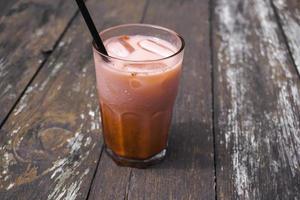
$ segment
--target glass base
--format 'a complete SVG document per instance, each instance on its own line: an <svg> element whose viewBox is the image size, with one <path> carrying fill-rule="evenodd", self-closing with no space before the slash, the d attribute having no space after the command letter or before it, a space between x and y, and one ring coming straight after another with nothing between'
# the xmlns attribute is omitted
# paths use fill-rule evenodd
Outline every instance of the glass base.
<svg viewBox="0 0 300 200"><path fill-rule="evenodd" d="M152 165L156 164L160 162L165 158L166 154L166 149L164 149L160 152L156 154L150 158L143 160L135 159L131 159L123 157L117 155L110 149L106 147L105 146L105 151L108 155L108 156L112 158L115 163L120 166L124 166L138 168L146 168Z"/></svg>

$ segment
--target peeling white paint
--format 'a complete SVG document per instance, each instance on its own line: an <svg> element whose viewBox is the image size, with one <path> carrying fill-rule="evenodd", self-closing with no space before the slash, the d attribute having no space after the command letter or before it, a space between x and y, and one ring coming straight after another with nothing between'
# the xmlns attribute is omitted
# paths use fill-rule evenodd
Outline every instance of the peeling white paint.
<svg viewBox="0 0 300 200"><path fill-rule="evenodd" d="M83 68L82 72L85 73L87 72L87 68L85 68L87 67Z"/></svg>
<svg viewBox="0 0 300 200"><path fill-rule="evenodd" d="M61 62L60 62L56 64L52 69L50 73L50 76L47 76L47 77L40 86L39 89L39 91L43 91L44 90L46 86L49 82L51 78L51 77L55 77L58 72L64 64ZM48 64L51 66L52 66L52 63Z"/></svg>
<svg viewBox="0 0 300 200"><path fill-rule="evenodd" d="M28 99L30 94L32 93L30 92L33 92L38 85L39 84L36 84L32 86L29 86L25 92L25 93L21 99L19 104L18 104L17 108L14 112L14 115L17 115L21 113L27 106Z"/></svg>
<svg viewBox="0 0 300 200"><path fill-rule="evenodd" d="M6 181L12 176L9 175L4 177L4 181Z"/></svg>
<svg viewBox="0 0 300 200"><path fill-rule="evenodd" d="M91 130L95 130L97 126L96 122L91 122Z"/></svg>
<svg viewBox="0 0 300 200"><path fill-rule="evenodd" d="M79 178L80 181L78 182L73 182L67 190L67 194L65 198L66 199L71 200L75 200L79 192L83 177L88 174L89 170L89 168L87 168Z"/></svg>
<svg viewBox="0 0 300 200"><path fill-rule="evenodd" d="M14 113L14 115L17 115L23 111L27 106L27 104L23 103L25 104L20 104L17 108L17 109Z"/></svg>
<svg viewBox="0 0 300 200"><path fill-rule="evenodd" d="M71 148L70 154L71 152L71 154L79 150L82 144L82 142L84 135L82 134L76 133L75 136L74 140L70 140L69 145Z"/></svg>
<svg viewBox="0 0 300 200"><path fill-rule="evenodd" d="M53 171L51 177L54 181L55 186L53 190L48 194L48 200L53 199L59 200L64 199L72 200L77 198L80 193L79 191L84 178L89 172L89 168L85 169L85 171L81 173L80 177L75 177L74 174L79 175L79 167L85 160L89 154L89 150L85 153L87 154L83 154L79 161L72 160L72 155L78 154L79 150L87 143L83 144L83 134L77 132L74 137L68 140L68 146L70 149L70 156L59 160L55 162L53 166L48 171Z"/></svg>
<svg viewBox="0 0 300 200"><path fill-rule="evenodd" d="M51 78L47 77L40 86L39 89L39 91L43 91L50 80L50 79Z"/></svg>
<svg viewBox="0 0 300 200"><path fill-rule="evenodd" d="M87 68L85 68L87 67L83 68L82 72L82 76L85 77L86 77Z"/></svg>
<svg viewBox="0 0 300 200"><path fill-rule="evenodd" d="M88 114L92 117L90 118L94 118L95 116L95 112L91 110L90 110Z"/></svg>
<svg viewBox="0 0 300 200"><path fill-rule="evenodd" d="M56 64L52 70L50 74L51 76L55 76L57 73L61 68L64 64L65 63L60 62Z"/></svg>
<svg viewBox="0 0 300 200"><path fill-rule="evenodd" d="M0 96L5 95L8 91L12 89L12 85L11 84L7 84L7 85L3 91L2 91Z"/></svg>
<svg viewBox="0 0 300 200"><path fill-rule="evenodd" d="M95 123L95 130L96 130L100 129L101 117L99 120L95 119L96 120Z"/></svg>
<svg viewBox="0 0 300 200"><path fill-rule="evenodd" d="M235 191L239 198L246 199L255 199L261 197L257 195L265 191L258 191L259 187L252 185L258 182L256 181L260 171L261 158L265 164L269 164L269 170L275 177L277 172L279 173L282 168L291 170L292 176L296 176L297 172L299 173L300 131L299 116L294 115L299 112L300 99L299 96L299 86L295 81L297 77L292 72L287 59L288 55L287 49L280 41L278 37L278 27L274 20L274 14L270 2L265 0L242 1L218 0L215 12L219 20L219 25L217 34L220 38L220 45L217 53L218 59L218 73L226 75L219 79L221 85L225 85L228 92L225 96L231 104L227 106L221 99L220 106L221 109L218 123L222 125L221 135L223 134L225 141L225 146L231 154L231 158L233 174L232 178ZM264 84L273 84L276 92L270 91L269 95L273 95L278 93L278 100L274 99L273 105L276 109L258 113L255 100L249 99L247 92L252 91L253 87L253 79L247 79L248 72L254 72L256 62L259 64L265 62L265 66L259 66L268 72L269 77L265 78L271 82ZM272 154L271 144L278 146L279 158L280 162L276 161ZM265 121L256 121L257 114L261 114ZM260 130L266 126L270 126L271 133ZM266 150L269 154L261 156L261 150ZM252 45L256 45L255 51ZM254 38L259 41L253 41Z"/></svg>
<svg viewBox="0 0 300 200"><path fill-rule="evenodd" d="M10 183L6 189L7 190L11 189L14 185L14 183Z"/></svg>
<svg viewBox="0 0 300 200"><path fill-rule="evenodd" d="M278 66L278 63L282 64L282 69L284 70L285 74L288 78L292 78L292 75L285 65L286 65L286 59L288 56L288 54L285 48L285 46L280 43L279 40L276 30L277 30L277 24L271 16L272 16L271 11L271 5L263 0L263 1L256 0L254 6L254 8L261 24L261 29L258 30L258 35L261 35L261 39L264 43L265 44L264 48L266 52L269 64L274 67L274 71ZM274 75L277 72L273 71Z"/></svg>
<svg viewBox="0 0 300 200"><path fill-rule="evenodd" d="M73 171L74 170L70 167L65 166L69 163L71 166L76 168L76 163L71 163L66 159L62 159L64 160L61 165L56 166L58 167L54 172L55 174L59 174L55 180L54 179L55 186L54 190L48 195L48 200L53 199L60 200L66 192L65 186L66 186L68 180L72 175ZM57 170L60 170L58 173ZM51 178L53 178L52 175ZM77 163L78 165L78 162Z"/></svg>
<svg viewBox="0 0 300 200"><path fill-rule="evenodd" d="M11 135L13 136L17 133L18 133L21 128L20 125L19 127L13 130Z"/></svg>
<svg viewBox="0 0 300 200"><path fill-rule="evenodd" d="M291 49L293 57L299 73L300 73L300 47L299 49L300 43L300 10L296 7L292 8L294 13L294 16L289 9L286 4L286 0L274 0L274 4L277 9L279 10L278 12L281 22L284 31L288 41L290 49Z"/></svg>
<svg viewBox="0 0 300 200"><path fill-rule="evenodd" d="M39 29L35 32L35 36L38 37L42 36L44 33L44 29Z"/></svg>
<svg viewBox="0 0 300 200"><path fill-rule="evenodd" d="M282 155L281 159L288 163L289 163L289 167L293 176L295 176L297 171L300 170L300 164L298 160L300 157L300 123L294 115L294 111L291 103L289 99L290 93L287 92L286 85L283 85L280 91L278 101L278 110L281 111L281 115L277 116L279 117L278 121L279 121L278 125L280 126L281 130L281 134L277 135L279 139L281 150L286 155Z"/></svg>
<svg viewBox="0 0 300 200"><path fill-rule="evenodd" d="M98 129L99 129L100 125L99 126L100 120L97 118L99 118L98 114L97 115L96 117L96 113L98 113L99 113L99 108L95 108L97 109L93 109L97 111L90 110L89 113L88 113L91 119L90 122L90 130L92 131Z"/></svg>
<svg viewBox="0 0 300 200"><path fill-rule="evenodd" d="M85 117L85 115L84 114L80 114L81 119L84 119Z"/></svg>
<svg viewBox="0 0 300 200"><path fill-rule="evenodd" d="M65 42L63 41L61 41L58 46L60 48L64 46L65 44Z"/></svg>
<svg viewBox="0 0 300 200"><path fill-rule="evenodd" d="M16 162L16 161L13 154L12 153L4 152L5 153L1 152L0 158L2 162L0 166L0 170L1 174L0 182L8 181L8 180L10 177L9 167L17 163ZM12 185L8 185L6 188L7 190L14 186ZM6 150L5 148L4 150ZM3 154L3 158L2 156Z"/></svg>
<svg viewBox="0 0 300 200"><path fill-rule="evenodd" d="M267 5L262 1L257 1L256 6L257 9L262 11L259 16L262 24L266 26L263 32L263 36L268 40L272 40L272 44L268 45L270 64L274 69L281 67L282 72L277 72L277 74L283 72L287 79L276 82L279 89L279 93L277 101L277 109L279 113L275 120L273 116L273 121L276 121L274 129L278 130L278 137L280 160L284 161L283 164L291 170L292 176L295 176L299 168L300 164L298 160L300 156L300 123L295 113L299 113L299 110L295 110L299 105L299 85L297 85L293 75L289 69L287 60L288 54L286 49L284 49L279 40L276 30L276 25L273 21L273 26L269 16L270 14ZM288 30L290 36L294 37L298 50L300 43L300 28L299 24L296 25ZM276 5L282 8L286 6L283 1L279 1ZM300 49L297 57L296 53L296 57L300 58ZM285 14L289 12L281 12ZM291 22L292 18L288 21Z"/></svg>
<svg viewBox="0 0 300 200"><path fill-rule="evenodd" d="M300 108L300 100L299 89L300 88L296 87L296 85L292 85L291 87L291 91L293 98L294 104Z"/></svg>
<svg viewBox="0 0 300 200"><path fill-rule="evenodd" d="M65 158L61 159L55 162L54 163L52 167L51 169L50 167L50 171L54 171L53 172L51 176L51 180L52 179L58 174L62 172L63 172L63 170L62 166L64 166L65 162L66 164L68 160L66 159L68 158Z"/></svg>
<svg viewBox="0 0 300 200"><path fill-rule="evenodd" d="M61 90L62 86L60 85L58 85L57 89L58 91Z"/></svg>
<svg viewBox="0 0 300 200"><path fill-rule="evenodd" d="M250 179L248 175L247 164L245 158L245 152L241 152L239 148L240 143L239 140L241 134L248 135L254 134L249 130L241 130L240 125L238 122L239 113L238 109L244 102L246 90L243 82L242 75L245 69L242 67L238 67L240 62L244 67L245 64L251 56L252 45L247 42L247 36L251 31L244 27L243 30L236 31L237 24L247 27L249 23L242 14L238 12L238 2L234 1L220 0L216 8L216 13L219 17L220 22L219 25L220 34L222 42L218 53L218 59L223 64L218 66L218 72L225 71L226 76L226 80L230 94L232 104L231 109L226 111L225 116L227 126L227 130L224 130L225 144L226 148L228 148L230 144L233 144L232 165L234 173L234 184L237 194L244 197L245 199L249 199ZM245 122L250 126L252 125L251 118L249 118L249 121ZM249 6L246 1L243 6L245 7ZM220 121L219 123L224 123Z"/></svg>
<svg viewBox="0 0 300 200"><path fill-rule="evenodd" d="M87 137L84 145L86 147L90 145L92 140L92 138L91 137Z"/></svg>

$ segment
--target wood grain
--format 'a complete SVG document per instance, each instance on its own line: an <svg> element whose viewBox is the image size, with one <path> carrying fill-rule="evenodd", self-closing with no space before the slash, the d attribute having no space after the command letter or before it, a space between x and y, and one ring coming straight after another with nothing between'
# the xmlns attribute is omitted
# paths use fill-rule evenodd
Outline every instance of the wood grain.
<svg viewBox="0 0 300 200"><path fill-rule="evenodd" d="M117 166L105 152L103 152L96 174L95 178L92 185L88 200L103 200L101 199L110 200L120 200L124 198L128 192L128 187L131 169L126 167L121 167Z"/></svg>
<svg viewBox="0 0 300 200"><path fill-rule="evenodd" d="M217 162L217 199L300 199L300 172L299 168L300 158L300 114L300 81L291 59L275 18L273 10L268 0L255 0L251 1L235 0L217 0L215 5L213 22L214 56L214 103Z"/></svg>
<svg viewBox="0 0 300 200"><path fill-rule="evenodd" d="M288 45L292 54L293 59L297 68L299 75L300 73L300 20L300 2L297 0L272 0L275 7L275 11L276 11L279 17L279 20L284 32L284 34L287 39Z"/></svg>
<svg viewBox="0 0 300 200"><path fill-rule="evenodd" d="M143 170L133 169L129 184L128 199L171 199L215 199L214 180L213 145L212 118L211 73L209 42L209 1L173 1L160 0L162 1L150 1L144 22L147 23L156 24L170 28L183 35L186 42L186 46L183 67L183 71L179 93L175 107L169 141L169 155L161 164L149 169Z"/></svg>
<svg viewBox="0 0 300 200"><path fill-rule="evenodd" d="M86 199L101 151L102 139L100 134L98 101L96 96L96 85L90 35L80 15L78 15L55 50L26 91L24 95L0 131L0 200L23 199ZM87 3L99 28L132 21L140 18L141 14L135 10L138 5L144 6L142 1L134 1L125 8L121 6L122 1L102 1L92 0ZM115 182L119 180L119 176L114 178Z"/></svg>
<svg viewBox="0 0 300 200"><path fill-rule="evenodd" d="M0 106L0 126L36 72L47 58L55 46L57 42L75 13L76 9L76 5L69 1L55 0L56 1L32 0L15 0L11 1L3 1L0 3L1 7L0 22Z"/></svg>

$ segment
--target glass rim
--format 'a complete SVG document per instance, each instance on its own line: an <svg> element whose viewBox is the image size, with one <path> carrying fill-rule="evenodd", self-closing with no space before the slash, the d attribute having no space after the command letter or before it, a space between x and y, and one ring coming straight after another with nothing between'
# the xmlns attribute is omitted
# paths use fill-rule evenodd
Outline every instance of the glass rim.
<svg viewBox="0 0 300 200"><path fill-rule="evenodd" d="M177 55L183 51L185 46L185 42L182 36L174 31L172 30L161 26L149 24L133 23L129 23L131 24L123 24L115 26L113 26L104 30L99 33L100 35L112 30L124 27L133 26L145 27L163 30L170 33L174 35L179 39L181 43L181 47L174 53L169 56L157 59L145 60L133 60L125 59L113 56L103 54L103 53L98 50L94 41L92 42L93 48L99 54L103 57L110 59L118 60L123 62L140 63L144 63L155 62L164 60L169 59Z"/></svg>

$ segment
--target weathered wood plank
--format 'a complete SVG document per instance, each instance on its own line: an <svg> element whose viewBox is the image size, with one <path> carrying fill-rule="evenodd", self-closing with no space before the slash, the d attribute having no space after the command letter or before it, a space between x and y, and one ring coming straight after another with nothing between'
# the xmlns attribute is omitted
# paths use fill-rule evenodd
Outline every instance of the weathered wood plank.
<svg viewBox="0 0 300 200"><path fill-rule="evenodd" d="M126 195L130 176L130 173L131 169L129 168L123 167L119 167L110 159L104 151L101 157L101 158L91 190L89 197L89 200L103 200L101 199L110 200L123 200Z"/></svg>
<svg viewBox="0 0 300 200"><path fill-rule="evenodd" d="M163 163L150 169L143 170L133 169L128 192L128 199L215 199L214 182L213 144L212 117L211 72L209 42L209 1L205 0L199 1L176 1L172 0L168 1L164 0L159 1L150 1L145 17L145 23L149 23L156 24L168 27L182 34L186 41L186 47L181 84L177 101L175 106L173 119L169 141L169 155Z"/></svg>
<svg viewBox="0 0 300 200"><path fill-rule="evenodd" d="M299 75L300 73L300 21L300 4L299 0L272 0L275 7L280 20L280 24L281 24L285 35L287 39L288 45L291 51L293 59L294 59Z"/></svg>
<svg viewBox="0 0 300 200"><path fill-rule="evenodd" d="M273 10L268 0L255 0L251 1L235 0L217 0L215 10L213 22L214 54L214 72L215 126L217 161L217 199L300 199L300 194L300 123L300 81L288 52L282 36L277 25Z"/></svg>
<svg viewBox="0 0 300 200"><path fill-rule="evenodd" d="M49 55L48 53L52 50L68 24L76 12L76 5L69 1L55 0L57 1L31 0L14 0L12 1L5 1L6 3L2 2L3 6L0 10L2 10L0 17L0 106L0 124L1 124L12 108L36 72Z"/></svg>
<svg viewBox="0 0 300 200"><path fill-rule="evenodd" d="M101 151L102 144L101 131L99 126L98 105L94 67L91 49L91 39L86 27L80 15L78 15L55 50L26 91L24 95L0 131L0 200L21 199L86 199ZM90 0L88 5L93 13L98 27L109 26L127 22L135 21L140 18L139 7L143 7L143 1L133 1L125 7L121 6L122 1L104 1ZM118 182L118 176L113 181Z"/></svg>

